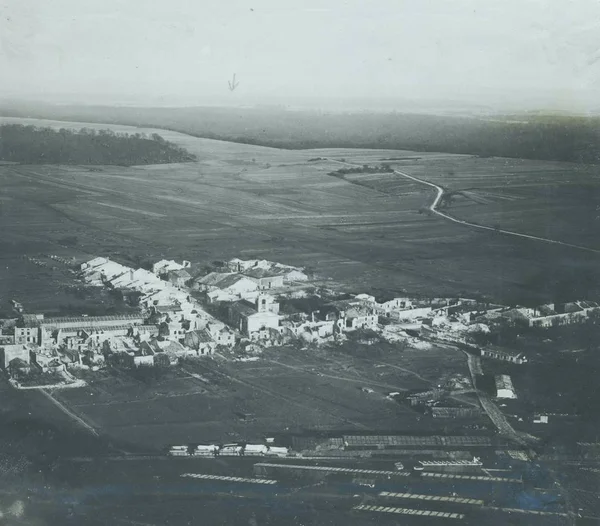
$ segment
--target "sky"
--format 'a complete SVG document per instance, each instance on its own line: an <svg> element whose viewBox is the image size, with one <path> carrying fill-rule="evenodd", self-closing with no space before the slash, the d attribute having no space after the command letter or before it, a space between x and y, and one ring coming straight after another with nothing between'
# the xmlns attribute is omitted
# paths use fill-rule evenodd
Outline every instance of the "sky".
<svg viewBox="0 0 600 526"><path fill-rule="evenodd" d="M340 102L353 100L365 105L410 100L433 104L442 102L497 106L523 105L535 110L540 107L560 109L600 108L600 0L143 0L0 0L0 96L16 96L47 100L176 105L283 103L305 100ZM227 84L235 72L239 86L231 92Z"/></svg>

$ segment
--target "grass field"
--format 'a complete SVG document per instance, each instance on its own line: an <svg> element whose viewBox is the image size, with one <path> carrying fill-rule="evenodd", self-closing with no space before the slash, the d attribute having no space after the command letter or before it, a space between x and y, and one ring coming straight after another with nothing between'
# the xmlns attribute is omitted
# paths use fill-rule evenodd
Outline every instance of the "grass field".
<svg viewBox="0 0 600 526"><path fill-rule="evenodd" d="M177 143L198 156L197 163L124 168L109 166L91 169L87 167L7 165L0 166L0 193L2 264L1 299L21 288L21 282L37 272L15 270L15 259L23 254L57 253L79 257L102 255L133 262L138 258L174 257L195 260L256 256L313 267L326 276L349 283L356 290L395 293L402 291L427 294L481 294L502 301L534 302L553 298L556 282L576 295L594 295L597 290L600 257L571 249L475 230L418 212L433 199L432 192L421 185L393 175L352 174L347 180L326 175L340 166L328 161L309 161L320 156L367 164L400 157L393 166L463 194L455 195L449 211L461 218L598 247L596 200L598 193L597 168L580 165L499 159L483 159L459 155L381 150L318 150L290 151L201 139L167 131L159 131L166 139ZM25 119L37 125L81 127L85 124ZM74 247L65 248L59 241L72 235L78 240ZM33 294L25 299L30 310L40 309ZM109 126L116 130L133 131L127 126ZM0 122L21 120L2 118ZM100 129L108 125L88 125Z"/></svg>
<svg viewBox="0 0 600 526"><path fill-rule="evenodd" d="M461 422L441 423L425 417L387 398L388 392L409 389L426 389L451 373L468 374L464 353L448 350L390 352L385 357L374 360L318 351L296 351L292 349L272 349L258 362L231 362L218 357L214 359L189 360L182 367L171 370L162 379L148 383L136 380L126 373L113 370L96 374L93 383L86 387L55 392L55 396L89 423L120 443L129 442L137 447L155 449L178 443L195 443L226 442L232 440L260 440L267 435L308 430L328 431L332 430L428 432L448 425L460 431ZM373 393L362 392L361 387L372 387Z"/></svg>

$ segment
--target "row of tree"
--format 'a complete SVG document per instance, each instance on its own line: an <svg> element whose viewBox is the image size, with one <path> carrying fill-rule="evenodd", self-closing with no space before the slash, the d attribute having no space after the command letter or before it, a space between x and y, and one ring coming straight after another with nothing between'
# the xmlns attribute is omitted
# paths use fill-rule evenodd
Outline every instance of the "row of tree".
<svg viewBox="0 0 600 526"><path fill-rule="evenodd" d="M493 119L470 117L423 115L402 113L331 113L312 111L290 111L260 108L225 108L209 107L187 108L142 108L78 106L51 106L40 104L4 105L0 104L0 113L9 116L23 117L33 115L43 118L89 122L117 123L143 127L155 127L174 130L201 137L268 146L296 149L311 148L371 148L434 151L492 156L579 162L586 163L600 163L600 117L550 116L532 114L499 116Z"/></svg>
<svg viewBox="0 0 600 526"><path fill-rule="evenodd" d="M110 130L98 130L84 128L78 130L42 128L29 125L5 124L0 127L0 160L28 164L71 164L94 165L118 165L125 166L185 162L195 160L194 156L184 149L166 140L156 133L149 136L142 133L131 134L114 132Z"/></svg>
<svg viewBox="0 0 600 526"><path fill-rule="evenodd" d="M378 166L374 166L364 165L360 167L355 167L343 168L329 173L328 175L337 176L341 176L349 174L363 174L386 173L391 173L395 170L392 167L386 164L382 164Z"/></svg>

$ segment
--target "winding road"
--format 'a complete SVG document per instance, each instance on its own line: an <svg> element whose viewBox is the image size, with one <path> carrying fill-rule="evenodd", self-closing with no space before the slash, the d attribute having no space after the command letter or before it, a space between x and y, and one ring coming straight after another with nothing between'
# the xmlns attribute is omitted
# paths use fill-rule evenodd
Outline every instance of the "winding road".
<svg viewBox="0 0 600 526"><path fill-rule="evenodd" d="M444 190L442 187L398 170L394 170L394 173L401 176L416 182L430 187L436 190L436 195L434 201L429 205L428 210L432 213L436 215L452 222L473 228L490 231L507 235L563 246L589 252L600 254L600 249L594 249L592 248L551 239L517 232L473 223L455 218L439 210L438 207L444 195ZM326 158L327 160L351 167L360 167L361 165L338 160L330 158Z"/></svg>

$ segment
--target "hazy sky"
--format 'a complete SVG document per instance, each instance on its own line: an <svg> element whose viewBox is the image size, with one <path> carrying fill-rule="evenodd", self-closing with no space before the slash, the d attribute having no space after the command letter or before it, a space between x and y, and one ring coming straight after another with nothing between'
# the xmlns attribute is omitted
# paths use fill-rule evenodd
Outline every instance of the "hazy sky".
<svg viewBox="0 0 600 526"><path fill-rule="evenodd" d="M168 105L222 102L278 101L300 97L380 99L398 97L431 100L455 100L493 105L519 101L546 107L600 106L600 1L594 0L140 0L0 0L0 94L45 97L76 94L93 102L135 100L142 104L160 99ZM232 94L226 86L235 71L241 84Z"/></svg>

